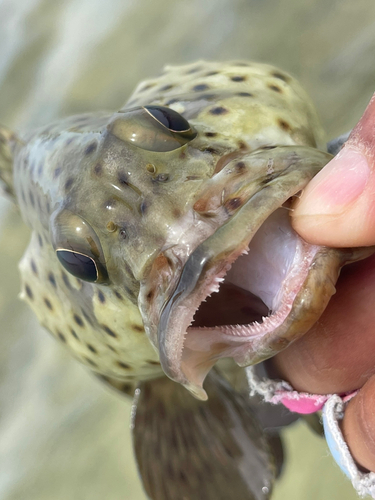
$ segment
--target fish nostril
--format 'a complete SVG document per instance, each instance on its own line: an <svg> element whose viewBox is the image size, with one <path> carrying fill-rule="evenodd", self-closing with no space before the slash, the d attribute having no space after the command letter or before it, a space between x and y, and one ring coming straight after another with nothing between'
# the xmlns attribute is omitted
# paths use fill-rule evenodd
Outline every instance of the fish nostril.
<svg viewBox="0 0 375 500"><path fill-rule="evenodd" d="M128 235L126 230L125 228L121 228L119 232L119 236L124 240L127 239Z"/></svg>

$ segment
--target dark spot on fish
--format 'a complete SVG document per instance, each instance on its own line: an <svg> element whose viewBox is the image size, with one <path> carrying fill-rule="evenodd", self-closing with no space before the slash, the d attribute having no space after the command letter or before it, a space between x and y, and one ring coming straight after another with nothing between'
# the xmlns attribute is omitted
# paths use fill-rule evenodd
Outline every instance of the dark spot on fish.
<svg viewBox="0 0 375 500"><path fill-rule="evenodd" d="M200 177L197 175L192 175L190 176L186 176L186 181L188 181L197 180L201 178L202 177Z"/></svg>
<svg viewBox="0 0 375 500"><path fill-rule="evenodd" d="M123 240L124 240L128 237L126 229L124 227L120 229L119 233L119 237Z"/></svg>
<svg viewBox="0 0 375 500"><path fill-rule="evenodd" d="M102 325L102 327L107 334L115 338L117 338L117 334L110 328L106 325Z"/></svg>
<svg viewBox="0 0 375 500"><path fill-rule="evenodd" d="M221 106L217 106L217 107L212 108L208 111L212 114L215 115L220 115L225 114L229 111L227 109Z"/></svg>
<svg viewBox="0 0 375 500"><path fill-rule="evenodd" d="M130 384L124 383L121 387L121 391L129 395L132 395L133 391L134 390L132 385Z"/></svg>
<svg viewBox="0 0 375 500"><path fill-rule="evenodd" d="M148 300L152 300L152 299L154 295L154 291L152 290L150 290L146 296L146 297Z"/></svg>
<svg viewBox="0 0 375 500"><path fill-rule="evenodd" d="M208 90L209 89L209 85L205 84L200 84L196 85L191 89L196 92Z"/></svg>
<svg viewBox="0 0 375 500"><path fill-rule="evenodd" d="M84 327L84 323L81 317L76 314L74 314L73 317L74 320L77 325L81 327Z"/></svg>
<svg viewBox="0 0 375 500"><path fill-rule="evenodd" d="M48 309L52 311L53 309L53 307L49 299L45 297L43 300L44 300L44 302Z"/></svg>
<svg viewBox="0 0 375 500"><path fill-rule="evenodd" d="M190 74L200 71L202 69L201 66L198 66L194 67L190 69L187 72L186 70L186 74Z"/></svg>
<svg viewBox="0 0 375 500"><path fill-rule="evenodd" d="M128 177L126 173L124 172L119 172L118 175L118 180L121 185L128 185Z"/></svg>
<svg viewBox="0 0 375 500"><path fill-rule="evenodd" d="M180 99L178 98L173 98L169 99L167 102L166 100L166 105L168 105L168 106L175 103L180 101Z"/></svg>
<svg viewBox="0 0 375 500"><path fill-rule="evenodd" d="M131 368L130 365L127 364L121 361L118 361L117 364L120 368L127 369L127 370Z"/></svg>
<svg viewBox="0 0 375 500"><path fill-rule="evenodd" d="M71 288L71 286L68 276L63 272L61 273L62 277L64 283L67 288Z"/></svg>
<svg viewBox="0 0 375 500"><path fill-rule="evenodd" d="M198 95L197 100L199 99L200 101L200 99L211 100L215 98L216 96L216 94L210 93L206 94Z"/></svg>
<svg viewBox="0 0 375 500"><path fill-rule="evenodd" d="M40 234L38 234L38 242L40 247L42 248L43 246L43 242L42 238Z"/></svg>
<svg viewBox="0 0 375 500"><path fill-rule="evenodd" d="M260 149L262 149L269 150L274 149L278 146L272 145L268 146L265 146Z"/></svg>
<svg viewBox="0 0 375 500"><path fill-rule="evenodd" d="M102 165L99 163L97 163L94 168L94 171L95 175L100 176L102 173Z"/></svg>
<svg viewBox="0 0 375 500"><path fill-rule="evenodd" d="M57 334L61 341L65 343L66 343L66 338L63 333L62 333L59 331L57 331Z"/></svg>
<svg viewBox="0 0 375 500"><path fill-rule="evenodd" d="M241 198L232 198L225 203L225 208L231 211L238 209L242 204L242 202Z"/></svg>
<svg viewBox="0 0 375 500"><path fill-rule="evenodd" d="M173 216L177 219L181 216L181 212L178 208L174 208L173 211Z"/></svg>
<svg viewBox="0 0 375 500"><path fill-rule="evenodd" d="M171 84L166 84L168 85L165 85L159 88L161 89L158 90L163 91L167 91L173 88L175 86Z"/></svg>
<svg viewBox="0 0 375 500"><path fill-rule="evenodd" d="M237 95L241 97L253 97L253 94L249 92L238 92Z"/></svg>
<svg viewBox="0 0 375 500"><path fill-rule="evenodd" d="M56 167L53 174L53 178L55 179L59 177L62 171L62 169L59 165L58 167Z"/></svg>
<svg viewBox="0 0 375 500"><path fill-rule="evenodd" d="M74 178L70 178L65 182L64 189L65 187L65 191L69 191L73 185L74 180L72 179Z"/></svg>
<svg viewBox="0 0 375 500"><path fill-rule="evenodd" d="M55 277L52 272L49 272L48 275L48 280L51 284L54 287L52 288L56 288L56 282Z"/></svg>
<svg viewBox="0 0 375 500"><path fill-rule="evenodd" d="M138 332L143 332L144 330L143 326L142 325L138 325L134 324L132 325L132 329Z"/></svg>
<svg viewBox="0 0 375 500"><path fill-rule="evenodd" d="M107 343L107 347L112 351L117 353L116 349L112 346L108 344Z"/></svg>
<svg viewBox="0 0 375 500"><path fill-rule="evenodd" d="M289 123L282 119L279 119L278 122L279 125L284 131L289 132L291 129L291 127Z"/></svg>
<svg viewBox="0 0 375 500"><path fill-rule="evenodd" d="M268 88L276 92L281 93L282 93L282 89L279 87L275 85L272 85L272 84L268 86Z"/></svg>
<svg viewBox="0 0 375 500"><path fill-rule="evenodd" d="M37 201L38 208L40 213L42 212L42 208L40 199L38 196L36 197Z"/></svg>
<svg viewBox="0 0 375 500"><path fill-rule="evenodd" d="M146 363L150 365L159 366L160 366L160 362L152 360L146 360Z"/></svg>
<svg viewBox="0 0 375 500"><path fill-rule="evenodd" d="M140 206L140 211L142 215L145 215L147 211L148 207L148 202L147 204L146 200L143 200Z"/></svg>
<svg viewBox="0 0 375 500"><path fill-rule="evenodd" d="M68 146L74 141L74 137L70 137L72 138L67 139L66 144L65 142L66 146Z"/></svg>
<svg viewBox="0 0 375 500"><path fill-rule="evenodd" d="M234 82L242 82L246 80L246 76L242 76L238 75L239 76L235 76L231 77L231 80Z"/></svg>
<svg viewBox="0 0 375 500"><path fill-rule="evenodd" d="M188 478L184 471L182 470L180 470L179 474L179 478L182 483L186 485L187 484L189 483Z"/></svg>
<svg viewBox="0 0 375 500"><path fill-rule="evenodd" d="M36 265L33 259L30 262L31 268L34 274L37 275L38 275L38 273Z"/></svg>
<svg viewBox="0 0 375 500"><path fill-rule="evenodd" d="M187 155L186 156L186 151L182 150L179 155L180 160L181 159L185 159Z"/></svg>
<svg viewBox="0 0 375 500"><path fill-rule="evenodd" d="M215 132L206 132L205 135L207 137L216 137L217 135L217 133Z"/></svg>
<svg viewBox="0 0 375 500"><path fill-rule="evenodd" d="M206 77L213 76L219 74L219 72L217 71L212 71L205 74Z"/></svg>
<svg viewBox="0 0 375 500"><path fill-rule="evenodd" d="M94 361L87 357L83 358L91 365L95 367L99 366L94 362Z"/></svg>
<svg viewBox="0 0 375 500"><path fill-rule="evenodd" d="M238 173L242 172L246 169L246 165L245 162L241 161L240 161L238 162L237 162L235 166Z"/></svg>
<svg viewBox="0 0 375 500"><path fill-rule="evenodd" d="M29 193L29 198L32 206L35 207L35 202L33 194L30 190Z"/></svg>
<svg viewBox="0 0 375 500"><path fill-rule="evenodd" d="M216 149L212 147L208 147L203 151L208 152L212 154L216 154L219 155L220 153L221 152Z"/></svg>
<svg viewBox="0 0 375 500"><path fill-rule="evenodd" d="M98 352L96 348L90 344L86 344L88 348L92 353L97 354Z"/></svg>
<svg viewBox="0 0 375 500"><path fill-rule="evenodd" d="M239 148L241 149L245 149L247 148L247 144L246 143L242 141L238 141L238 143L237 143Z"/></svg>
<svg viewBox="0 0 375 500"><path fill-rule="evenodd" d="M82 308L81 310L82 314L88 323L92 326L93 326L93 322L91 318L86 311Z"/></svg>
<svg viewBox="0 0 375 500"><path fill-rule="evenodd" d="M72 335L76 340L80 340L76 332L73 328L70 327L70 331Z"/></svg>
<svg viewBox="0 0 375 500"><path fill-rule="evenodd" d="M89 120L89 117L86 115L82 115L84 116L79 116L75 121L75 123L81 123L81 124Z"/></svg>
<svg viewBox="0 0 375 500"><path fill-rule="evenodd" d="M156 182L167 182L169 179L169 174L165 173L160 173L162 174L158 174L154 179Z"/></svg>
<svg viewBox="0 0 375 500"><path fill-rule="evenodd" d="M106 300L104 295L100 289L98 292L98 298L101 303L105 303L105 299Z"/></svg>
<svg viewBox="0 0 375 500"><path fill-rule="evenodd" d="M275 72L270 75L281 80L285 82L287 82L289 81L289 77L288 76L278 72Z"/></svg>
<svg viewBox="0 0 375 500"><path fill-rule="evenodd" d="M29 285L26 284L25 286L25 290L28 297L32 300L33 300L33 297L34 299L33 293Z"/></svg>
<svg viewBox="0 0 375 500"><path fill-rule="evenodd" d="M123 298L121 294L117 291L114 292L116 296L119 300L123 300Z"/></svg>
<svg viewBox="0 0 375 500"><path fill-rule="evenodd" d="M96 141L87 146L84 152L85 155L88 155L92 153L97 149L97 145L98 145Z"/></svg>
<svg viewBox="0 0 375 500"><path fill-rule="evenodd" d="M143 92L150 89L156 85L156 83L149 83L147 84L139 90L139 92Z"/></svg>

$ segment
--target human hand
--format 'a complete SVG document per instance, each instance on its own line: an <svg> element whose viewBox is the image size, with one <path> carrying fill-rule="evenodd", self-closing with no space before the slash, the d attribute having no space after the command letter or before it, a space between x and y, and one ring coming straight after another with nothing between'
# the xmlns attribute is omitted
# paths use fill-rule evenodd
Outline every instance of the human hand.
<svg viewBox="0 0 375 500"><path fill-rule="evenodd" d="M318 394L343 393L360 389L357 395L349 402L342 424L342 430L351 452L358 464L369 470L375 471L375 255L365 260L344 268L340 277L337 290L324 314L307 334L273 359L272 364L278 375L290 382L296 390ZM364 114L340 152L309 184L303 193L301 199L292 215L294 229L309 242L334 247L353 247L375 245L375 93Z"/></svg>

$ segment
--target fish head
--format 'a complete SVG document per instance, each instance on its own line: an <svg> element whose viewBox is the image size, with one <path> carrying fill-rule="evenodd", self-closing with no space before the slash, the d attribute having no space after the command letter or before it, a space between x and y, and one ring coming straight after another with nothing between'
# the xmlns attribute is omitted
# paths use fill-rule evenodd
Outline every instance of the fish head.
<svg viewBox="0 0 375 500"><path fill-rule="evenodd" d="M203 387L204 377L220 358L232 358L242 367L271 357L307 331L322 313L335 289L335 284L342 264L364 257L362 251L321 248L303 241L292 229L289 214L296 196L313 176L330 160L331 155L318 149L322 135L315 113L306 95L292 78L264 65L232 67L213 63L209 68L177 67L157 82L142 84L128 103L118 113L73 117L53 124L24 137L14 145L14 183L9 181L4 168L2 176L19 203L24 218L34 231L44 234L46 245L52 251L40 257L42 267L49 259L50 267L63 269L79 280L79 291L61 282L60 308L69 311L78 303L84 307L91 326L85 334L100 341L105 333L116 338L130 336L122 357L141 347L124 327L129 315L140 314L148 340L158 355L164 373L201 399L207 397ZM98 304L106 289L109 296L127 297L125 302ZM119 375L102 367L106 354L95 361L95 369L103 374ZM117 333L103 324L103 318L119 328ZM253 91L238 90L238 84L248 85ZM75 343L72 350L82 354L82 346ZM34 308L41 318L50 312Z"/></svg>

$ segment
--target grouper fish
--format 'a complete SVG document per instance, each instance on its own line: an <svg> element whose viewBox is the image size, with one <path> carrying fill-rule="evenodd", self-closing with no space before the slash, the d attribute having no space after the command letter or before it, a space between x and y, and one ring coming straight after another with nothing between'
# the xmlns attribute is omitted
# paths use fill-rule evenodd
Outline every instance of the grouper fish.
<svg viewBox="0 0 375 500"><path fill-rule="evenodd" d="M77 358L105 382L124 394L135 393L133 428L135 454L146 493L153 500L269 499L275 474L274 452L245 395L234 389L226 373L268 359L305 333L321 315L334 291L341 266L364 257L368 252L360 249L330 249L306 243L292 230L289 214L296 196L329 159L321 126L308 96L293 77L269 65L241 62L220 63L200 62L192 64L166 67L161 76L142 82L125 105L115 113L101 112L68 117L27 133L16 133L0 128L0 177L4 189L16 203L26 224L32 229L31 241L20 264L22 283L21 297L29 304L43 326Z"/></svg>

